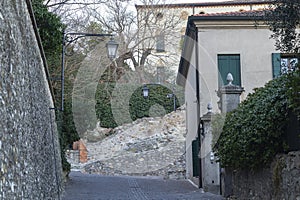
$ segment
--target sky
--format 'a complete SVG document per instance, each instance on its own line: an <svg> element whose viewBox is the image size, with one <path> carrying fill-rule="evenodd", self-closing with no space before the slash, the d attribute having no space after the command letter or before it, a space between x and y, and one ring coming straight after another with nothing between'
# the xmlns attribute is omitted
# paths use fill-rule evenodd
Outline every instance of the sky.
<svg viewBox="0 0 300 200"><path fill-rule="evenodd" d="M214 2L227 1L225 0L171 0L175 3L200 3L203 2L201 3L206 2Z"/></svg>

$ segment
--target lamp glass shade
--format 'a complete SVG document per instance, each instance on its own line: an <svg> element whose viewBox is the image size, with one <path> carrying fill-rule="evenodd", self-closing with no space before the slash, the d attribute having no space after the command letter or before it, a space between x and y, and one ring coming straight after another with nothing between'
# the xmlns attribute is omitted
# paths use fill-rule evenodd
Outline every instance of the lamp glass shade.
<svg viewBox="0 0 300 200"><path fill-rule="evenodd" d="M147 98L149 95L149 89L145 84L142 89L142 93L144 98Z"/></svg>
<svg viewBox="0 0 300 200"><path fill-rule="evenodd" d="M110 41L107 42L106 46L107 50L108 58L113 59L117 58L116 57L117 51L119 44L112 39L114 38L111 38Z"/></svg>

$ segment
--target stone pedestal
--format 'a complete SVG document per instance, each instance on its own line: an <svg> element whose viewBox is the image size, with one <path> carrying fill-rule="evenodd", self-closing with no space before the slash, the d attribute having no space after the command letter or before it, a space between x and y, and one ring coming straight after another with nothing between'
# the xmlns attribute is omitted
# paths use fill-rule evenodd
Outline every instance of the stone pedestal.
<svg viewBox="0 0 300 200"><path fill-rule="evenodd" d="M219 108L223 114L224 113L229 112L233 110L237 107L240 102L240 96L244 89L243 87L235 85L232 84L233 78L231 74L229 73L227 76L227 78L228 84L220 88L218 92L218 96L220 97L219 106Z"/></svg>
<svg viewBox="0 0 300 200"><path fill-rule="evenodd" d="M230 72L227 76L227 78L228 84L220 88L218 92L218 96L220 97L219 106L219 108L223 114L224 113L229 112L237 108L239 103L240 103L240 96L243 91L244 91L243 87L235 85L232 84L233 78L232 74ZM222 168L221 171L221 183L222 187L221 190L221 194L226 197L230 196L231 195L233 191L232 180L232 169L226 168L227 169Z"/></svg>

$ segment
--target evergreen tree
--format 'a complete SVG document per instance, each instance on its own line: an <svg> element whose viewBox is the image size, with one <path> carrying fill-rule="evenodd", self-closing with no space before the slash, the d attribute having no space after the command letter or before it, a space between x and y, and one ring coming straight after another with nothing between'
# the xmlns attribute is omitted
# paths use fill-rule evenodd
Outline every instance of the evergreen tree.
<svg viewBox="0 0 300 200"><path fill-rule="evenodd" d="M300 34L299 30L300 24L300 0L275 0L273 4L267 12L266 10L266 21L270 28L273 34L270 36L276 40L276 48L282 52L287 53L294 53L297 58L298 56L298 69L293 73L289 74L289 80L287 83L289 87L288 98L290 103L290 107L297 115L300 120L300 72L299 68L300 52Z"/></svg>
<svg viewBox="0 0 300 200"><path fill-rule="evenodd" d="M300 49L300 35L299 31L297 33L297 27L299 30L300 21L300 0L275 0L273 4L270 8L266 13L266 19L267 23L270 27L270 28L273 33L271 37L276 39L276 48L281 51L284 52L299 53Z"/></svg>
<svg viewBox="0 0 300 200"><path fill-rule="evenodd" d="M61 21L60 17L53 13L49 12L47 6L43 4L43 0L33 0L32 3L34 13L37 25L45 54L51 77L59 77L61 70L61 59L62 41L63 31L66 27ZM62 155L62 163L64 171L70 171L70 165L67 161L64 154L65 150L75 141L79 139L73 120L73 119L71 102L69 98L65 103L67 105L66 108L63 112L57 110L56 115ZM60 83L52 82L54 87L55 99L55 104L58 109L61 103L60 98L60 90L61 92ZM69 91L71 86L69 84L65 84L70 88L66 88L67 91Z"/></svg>

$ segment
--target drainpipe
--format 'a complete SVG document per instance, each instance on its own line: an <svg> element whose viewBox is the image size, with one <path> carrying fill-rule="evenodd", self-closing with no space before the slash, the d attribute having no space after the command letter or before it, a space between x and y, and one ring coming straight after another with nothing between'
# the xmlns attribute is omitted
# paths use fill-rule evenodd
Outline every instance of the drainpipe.
<svg viewBox="0 0 300 200"><path fill-rule="evenodd" d="M197 132L199 144L199 188L203 188L202 175L202 167L201 149L201 133L200 112L200 85L199 74L200 76L199 69L199 60L198 56L199 54L198 35L198 29L199 28L195 27L195 52L196 54L195 58L196 70L196 90L197 108L197 123L198 125Z"/></svg>

